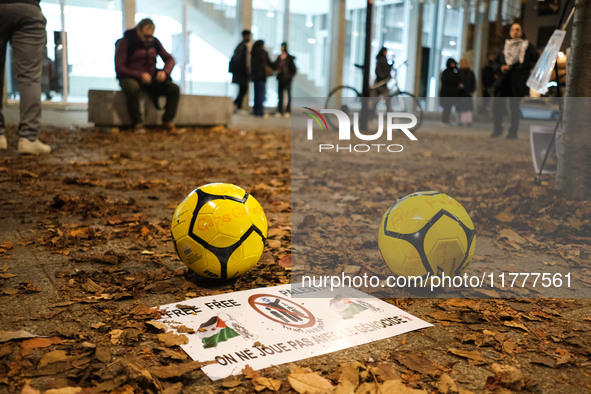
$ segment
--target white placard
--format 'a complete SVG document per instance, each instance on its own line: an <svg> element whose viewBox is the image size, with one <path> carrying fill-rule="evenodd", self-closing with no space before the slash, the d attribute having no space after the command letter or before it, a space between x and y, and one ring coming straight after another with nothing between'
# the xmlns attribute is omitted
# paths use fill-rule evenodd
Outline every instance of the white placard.
<svg viewBox="0 0 591 394"><path fill-rule="evenodd" d="M356 290L347 290L336 296L330 296L321 289L282 285L274 287L256 289L194 299L159 307L167 313L160 321L172 328L183 326L195 330L195 334L185 334L190 341L181 347L194 361L216 361L201 368L213 381L237 374L248 364L255 370L315 356L390 337L432 325L409 314L394 306ZM314 298L297 298L297 294L314 293Z"/></svg>

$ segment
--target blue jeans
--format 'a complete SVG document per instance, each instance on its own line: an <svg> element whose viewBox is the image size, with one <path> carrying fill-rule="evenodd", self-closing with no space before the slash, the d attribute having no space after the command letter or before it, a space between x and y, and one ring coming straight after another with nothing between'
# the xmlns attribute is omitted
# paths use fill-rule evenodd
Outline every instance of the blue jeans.
<svg viewBox="0 0 591 394"><path fill-rule="evenodd" d="M264 111L263 104L265 100L266 90L266 80L258 80L254 82L254 103L253 114L256 116L264 116Z"/></svg>
<svg viewBox="0 0 591 394"><path fill-rule="evenodd" d="M46 21L39 6L23 3L0 3L0 93L4 88L4 80L7 44L10 41L20 93L20 120L18 132L19 137L34 141L39 133L41 114L41 84L43 51L46 45ZM3 133L5 119L2 113L2 100L0 100L0 134Z"/></svg>

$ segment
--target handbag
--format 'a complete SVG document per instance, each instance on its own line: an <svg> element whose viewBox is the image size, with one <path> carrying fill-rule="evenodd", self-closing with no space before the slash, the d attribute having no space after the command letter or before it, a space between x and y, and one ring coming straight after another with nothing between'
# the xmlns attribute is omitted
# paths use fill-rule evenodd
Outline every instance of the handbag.
<svg viewBox="0 0 591 394"><path fill-rule="evenodd" d="M265 65L265 76L268 77L272 76L275 72L275 70L271 67L269 65Z"/></svg>

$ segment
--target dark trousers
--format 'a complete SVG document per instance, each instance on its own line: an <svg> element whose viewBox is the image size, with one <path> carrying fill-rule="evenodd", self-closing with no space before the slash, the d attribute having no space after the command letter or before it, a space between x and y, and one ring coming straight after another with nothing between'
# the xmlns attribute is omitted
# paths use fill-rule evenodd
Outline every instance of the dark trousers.
<svg viewBox="0 0 591 394"><path fill-rule="evenodd" d="M134 78L123 78L119 80L122 91L125 93L127 109L133 125L142 124L142 116L139 104L139 98L141 91L146 91L152 97L166 96L165 111L161 120L165 123L174 121L176 114L180 97L180 88L169 79L163 82L153 82L150 84L142 84Z"/></svg>
<svg viewBox="0 0 591 394"><path fill-rule="evenodd" d="M264 111L263 104L265 100L266 90L266 80L258 80L254 82L254 103L253 114L256 116L264 116Z"/></svg>
<svg viewBox="0 0 591 394"><path fill-rule="evenodd" d="M498 135L502 134L503 130L503 117L506 113L507 109L507 104L508 102L510 117L510 126L508 131L508 135L514 137L517 135L521 115L520 108L521 97L493 97L493 134Z"/></svg>
<svg viewBox="0 0 591 394"><path fill-rule="evenodd" d="M249 82L245 77L245 81L238 83L239 89L238 95L234 101L234 103L237 109L242 109L243 103L245 97L248 92L248 88Z"/></svg>
<svg viewBox="0 0 591 394"><path fill-rule="evenodd" d="M454 105L454 98L444 97L440 99L440 104L442 107L442 115L441 122L446 123L450 123L450 120L451 110Z"/></svg>
<svg viewBox="0 0 591 394"><path fill-rule="evenodd" d="M282 114L285 112L290 113L291 111L291 80L284 81L282 80L278 80L278 112ZM284 95L285 91L287 94L287 104L284 111L283 103L284 101Z"/></svg>

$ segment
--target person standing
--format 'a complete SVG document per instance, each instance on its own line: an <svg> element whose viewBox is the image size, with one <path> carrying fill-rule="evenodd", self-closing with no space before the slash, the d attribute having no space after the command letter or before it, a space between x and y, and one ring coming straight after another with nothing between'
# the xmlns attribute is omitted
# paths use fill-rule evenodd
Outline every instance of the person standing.
<svg viewBox="0 0 591 394"><path fill-rule="evenodd" d="M510 123L507 138L513 139L517 138L517 133L521 116L520 109L521 98L528 94L528 89L526 83L530 73L539 57L538 53L534 46L525 39L523 37L522 29L520 24L516 23L511 26L510 33L510 39L507 39L503 47L496 58L496 78L494 86L493 117L493 130L491 137L497 137L503 134L503 127L502 122L506 107L507 99L509 103Z"/></svg>
<svg viewBox="0 0 591 394"><path fill-rule="evenodd" d="M236 47L229 64L229 72L233 74L232 78L232 82L238 85L239 89L238 94L234 102L236 110L241 110L242 108L244 99L248 91L250 68L250 44L252 37L250 30L242 30L243 41Z"/></svg>
<svg viewBox="0 0 591 394"><path fill-rule="evenodd" d="M154 36L155 24L151 19L145 18L140 21L135 28L125 31L124 36L116 42L115 65L116 74L126 98L127 107L135 132L140 134L146 132L143 123L139 103L139 97L142 90L148 92L157 106L158 96L166 96L165 111L162 118L164 128L172 132L177 131L173 121L176 115L180 96L179 86L173 83L170 76L175 64L173 57L164 49L160 41ZM164 68L160 70L156 68L157 56L160 56L164 63Z"/></svg>
<svg viewBox="0 0 591 394"><path fill-rule="evenodd" d="M376 57L376 67L375 72L376 76L375 83L378 84L379 82L386 81L376 89L377 96L383 96L388 94L388 88L386 82L391 79L391 75L393 64L388 61L387 56L387 48L382 47Z"/></svg>
<svg viewBox="0 0 591 394"><path fill-rule="evenodd" d="M459 78L458 101L456 107L458 114L458 122L459 126L471 126L474 108L472 96L476 88L475 74L470 68L467 59L461 57L460 62L460 68L458 74Z"/></svg>
<svg viewBox="0 0 591 394"><path fill-rule="evenodd" d="M450 127L450 119L451 109L454 105L458 95L459 79L459 73L457 67L457 63L453 58L449 58L446 63L446 69L442 72L441 77L440 99L440 103L443 109L441 121L440 125L443 127Z"/></svg>
<svg viewBox="0 0 591 394"><path fill-rule="evenodd" d="M286 42L281 42L281 53L273 64L273 68L276 72L276 76L278 81L278 115L284 115L289 118L291 111L291 86L292 80L297 70L294 56L288 53ZM287 95L287 103L285 109L283 104L285 92Z"/></svg>
<svg viewBox="0 0 591 394"><path fill-rule="evenodd" d="M4 91L4 83L7 43L10 42L19 86L20 98L20 122L18 128L18 154L46 154L51 152L51 147L38 139L40 129L41 111L41 87L43 52L46 45L46 20L41 11L38 0L21 1L13 0L8 2L0 0L0 92ZM0 98L0 150L7 150L7 142L5 134L5 120L2 110L2 102Z"/></svg>
<svg viewBox="0 0 591 394"><path fill-rule="evenodd" d="M253 115L263 117L264 115L264 111L263 104L265 100L266 90L266 81L267 77L273 74L273 65L270 60L267 52L264 47L264 40L257 40L252 47L251 56L251 77L254 84L254 102Z"/></svg>

